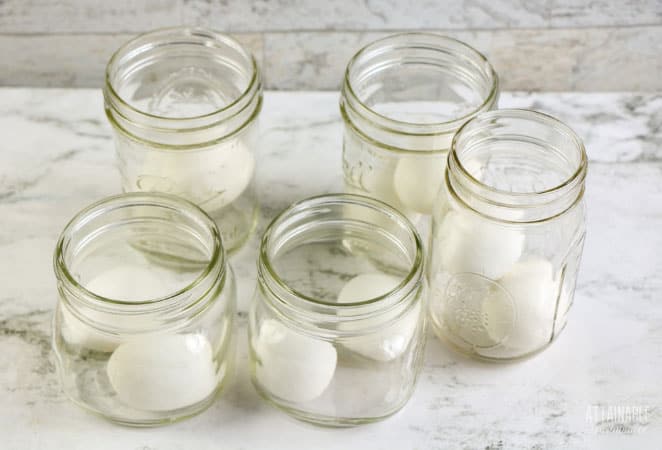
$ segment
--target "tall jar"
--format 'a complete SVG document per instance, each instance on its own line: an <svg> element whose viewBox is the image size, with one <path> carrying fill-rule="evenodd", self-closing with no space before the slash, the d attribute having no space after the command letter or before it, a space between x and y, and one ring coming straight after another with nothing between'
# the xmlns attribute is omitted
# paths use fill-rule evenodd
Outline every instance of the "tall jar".
<svg viewBox="0 0 662 450"><path fill-rule="evenodd" d="M584 184L587 170L587 159L582 142L570 128L548 115L526 110L500 110L482 114L465 124L456 135L449 155L446 175L433 216L427 275L431 287L430 316L436 333L453 347L478 358L500 361L521 358L542 350L556 338L565 326L573 296L585 234Z"/></svg>
<svg viewBox="0 0 662 450"><path fill-rule="evenodd" d="M422 245L410 222L395 210L380 202L361 196L339 194L312 198L296 203L275 218L263 236L258 263L258 279L254 302L249 314L250 358L252 380L258 391L265 399L299 419L330 426L348 426L375 421L399 411L411 396L422 362L425 334L425 306L426 285L424 281Z"/></svg>
<svg viewBox="0 0 662 450"><path fill-rule="evenodd" d="M341 93L340 108L345 124L343 152L343 172L347 191L372 197L384 201L402 212L416 222L421 216L430 214L438 191L442 182L446 159L453 135L463 123L480 113L496 107L498 96L498 78L492 67L483 55L464 43L440 35L424 33L409 33L390 36L367 45L352 58L347 67Z"/></svg>
<svg viewBox="0 0 662 450"><path fill-rule="evenodd" d="M123 191L159 191L179 195L201 206L219 225L227 251L233 251L244 243L255 225L257 208L254 180L258 134L257 119L262 103L261 81L254 57L230 37L200 28L170 28L143 34L124 44L111 58L107 65L104 92L106 114L113 127Z"/></svg>
<svg viewBox="0 0 662 450"><path fill-rule="evenodd" d="M191 416L207 408L225 384L233 368L233 330L236 296L234 276L228 263L216 225L201 209L183 199L159 193L131 193L105 199L79 212L63 230L55 250L54 267L59 295L53 323L53 346L64 391L71 400L85 409L118 423L135 426L147 426L163 424Z"/></svg>

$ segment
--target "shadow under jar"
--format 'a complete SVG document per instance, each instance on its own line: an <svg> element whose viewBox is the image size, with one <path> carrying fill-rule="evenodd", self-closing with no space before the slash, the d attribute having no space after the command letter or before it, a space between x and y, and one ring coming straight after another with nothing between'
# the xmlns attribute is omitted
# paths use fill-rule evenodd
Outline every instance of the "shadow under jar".
<svg viewBox="0 0 662 450"><path fill-rule="evenodd" d="M565 326L574 291L585 234L585 207L583 199L587 160L583 143L571 129L550 116L528 110L500 110L482 114L467 123L456 135L449 155L445 181L433 216L427 275L431 290L429 307L433 326L437 334L454 348L478 358L497 361L521 358L542 350L556 338Z"/></svg>
<svg viewBox="0 0 662 450"><path fill-rule="evenodd" d="M234 276L228 264L216 224L203 211L191 203L170 195L153 193L131 193L105 199L83 210L75 216L62 233L55 250L54 265L59 294L53 325L53 345L64 390L68 397L80 406L115 422L135 426L159 425L185 418L201 411L210 405L233 369L234 348L232 338L236 297Z"/></svg>
<svg viewBox="0 0 662 450"><path fill-rule="evenodd" d="M339 194L311 198L294 204L273 221L263 237L258 264L258 279L255 297L249 316L250 363L253 383L263 397L296 418L328 426L347 426L376 421L392 414L404 406L413 391L422 362L425 334L425 294L422 247L419 237L408 220L395 210L380 202L361 196Z"/></svg>
<svg viewBox="0 0 662 450"><path fill-rule="evenodd" d="M197 28L172 28L151 32L137 37L123 45L111 58L107 66L104 93L106 114L113 127L123 191L159 191L179 195L195 203L206 211L219 225L227 251L235 250L245 242L255 225L257 206L254 184L255 158L258 136L257 117L262 105L262 91L259 73L254 57L228 36Z"/></svg>
<svg viewBox="0 0 662 450"><path fill-rule="evenodd" d="M410 33L390 36L367 45L352 58L347 67L340 100L340 110L345 123L343 154L343 167L346 190L351 193L362 194L384 201L402 212L416 222L421 216L431 214L433 205L442 182L447 155L453 136L462 124L479 113L496 107L498 96L498 81L496 73L484 56L464 43L440 35L423 33Z"/></svg>

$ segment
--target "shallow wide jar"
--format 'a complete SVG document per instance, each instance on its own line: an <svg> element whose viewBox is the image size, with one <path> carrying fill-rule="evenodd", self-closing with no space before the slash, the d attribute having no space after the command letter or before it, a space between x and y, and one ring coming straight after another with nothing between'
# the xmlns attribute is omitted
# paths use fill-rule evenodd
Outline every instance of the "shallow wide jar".
<svg viewBox="0 0 662 450"><path fill-rule="evenodd" d="M585 233L584 185L587 169L587 160L583 143L570 128L548 115L526 110L499 110L482 114L467 123L456 135L449 155L445 181L433 216L427 275L431 290L429 307L433 326L437 334L454 348L479 358L491 360L508 360L527 356L543 349L555 339L564 328L573 297Z"/></svg>
<svg viewBox="0 0 662 450"><path fill-rule="evenodd" d="M187 417L206 409L224 385L233 367L234 350L232 336L236 297L234 276L227 262L220 235L213 220L192 203L170 195L155 193L131 193L107 198L79 212L64 229L55 249L54 266L59 295L53 325L53 344L64 392L78 405L115 422L135 426L159 425Z"/></svg>
<svg viewBox="0 0 662 450"><path fill-rule="evenodd" d="M244 243L255 225L257 204L254 186L255 159L258 137L257 119L262 103L261 81L254 57L232 38L212 31L196 28L170 28L143 34L124 44L111 58L107 65L104 92L106 114L113 127L123 191L160 191L184 197L202 207L218 223L226 250L232 251Z"/></svg>
<svg viewBox="0 0 662 450"><path fill-rule="evenodd" d="M253 383L264 398L299 419L330 426L348 426L375 421L390 415L404 406L413 391L422 362L425 334L425 306L426 285L424 280L422 246L418 235L409 221L391 207L367 197L343 194L311 198L294 204L278 216L269 226L262 240L258 264L258 282L254 301L249 316L250 363Z"/></svg>
<svg viewBox="0 0 662 450"><path fill-rule="evenodd" d="M422 214L429 215L442 182L447 153L454 134L463 123L480 113L496 107L498 96L498 78L492 67L483 55L462 42L440 35L424 33L409 33L395 35L373 42L362 49L351 59L347 67L340 100L340 110L345 123L343 154L343 170L347 192L366 195L387 202L416 222Z"/></svg>

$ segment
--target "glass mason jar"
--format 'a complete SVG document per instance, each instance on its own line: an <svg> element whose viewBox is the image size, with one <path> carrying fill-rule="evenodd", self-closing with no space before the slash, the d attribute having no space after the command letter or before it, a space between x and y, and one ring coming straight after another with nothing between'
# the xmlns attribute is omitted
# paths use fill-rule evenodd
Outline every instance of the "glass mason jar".
<svg viewBox="0 0 662 450"><path fill-rule="evenodd" d="M585 234L584 184L587 170L587 159L582 142L570 128L548 115L528 110L499 110L481 114L464 125L456 135L449 155L446 175L433 216L427 273L431 291L429 306L434 329L443 340L463 352L487 360L508 360L527 356L543 349L554 340L565 326L574 291Z"/></svg>
<svg viewBox="0 0 662 450"><path fill-rule="evenodd" d="M224 385L233 368L234 347L232 337L236 297L234 275L226 259L219 231L212 219L192 203L170 195L155 193L131 193L107 198L80 211L64 229L56 246L54 264L59 296L53 323L53 346L64 391L78 405L115 422L136 426L159 425L187 417L206 409Z"/></svg>
<svg viewBox="0 0 662 450"><path fill-rule="evenodd" d="M275 218L264 234L259 255L257 288L249 319L250 364L253 383L264 398L298 419L330 426L348 426L375 421L390 415L404 406L413 391L422 363L425 334L425 306L426 285L424 279L422 246L418 235L409 221L391 207L367 197L344 194L337 194L311 198L294 204Z"/></svg>
<svg viewBox="0 0 662 450"><path fill-rule="evenodd" d="M340 110L345 123L343 154L343 172L347 191L372 197L388 203L416 222L421 216L431 214L433 204L442 181L447 154L453 136L462 124L479 113L496 107L498 96L498 78L492 67L483 55L462 42L436 34L420 33L397 34L374 42L361 49L350 61L346 70L340 101Z"/></svg>
<svg viewBox="0 0 662 450"><path fill-rule="evenodd" d="M197 28L170 28L143 34L126 43L113 55L107 65L104 92L106 114L113 127L123 191L159 191L179 195L201 206L219 225L227 251L237 249L246 241L256 223L257 203L254 185L255 159L258 137L257 117L262 105L261 81L254 57L228 36Z"/></svg>

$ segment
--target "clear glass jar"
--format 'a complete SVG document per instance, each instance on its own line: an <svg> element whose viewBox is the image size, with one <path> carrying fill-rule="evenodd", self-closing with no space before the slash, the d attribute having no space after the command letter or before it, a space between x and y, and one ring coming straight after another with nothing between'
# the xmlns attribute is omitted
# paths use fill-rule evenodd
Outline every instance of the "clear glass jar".
<svg viewBox="0 0 662 450"><path fill-rule="evenodd" d="M115 422L136 426L159 425L187 417L206 409L224 385L233 368L234 347L232 338L236 298L234 275L227 261L218 229L212 219L192 203L170 195L155 193L130 193L105 199L79 212L64 229L56 246L54 264L59 296L53 323L53 344L64 392L78 405Z"/></svg>
<svg viewBox="0 0 662 450"><path fill-rule="evenodd" d="M113 127L123 191L159 191L179 195L195 203L212 216L220 228L226 250L231 251L244 244L255 225L258 210L254 185L255 159L258 137L257 117L262 105L262 89L259 73L254 57L228 36L197 28L170 28L143 34L126 43L112 56L107 66L104 93L106 114Z"/></svg>
<svg viewBox="0 0 662 450"><path fill-rule="evenodd" d="M390 415L404 406L413 391L422 363L425 335L425 285L421 241L411 223L395 210L380 202L361 196L337 194L311 198L294 204L275 219L264 234L259 255L257 288L249 319L250 364L253 383L264 398L299 419L330 426L348 426L375 421Z"/></svg>
<svg viewBox="0 0 662 450"><path fill-rule="evenodd" d="M434 200L442 182L447 153L453 136L462 124L479 113L496 107L498 96L498 78L492 67L483 55L464 43L440 35L424 33L409 33L395 35L373 42L362 49L351 59L347 67L340 100L340 110L345 123L343 154L343 170L347 192L366 195L387 202L416 222L423 215L431 214Z"/></svg>
<svg viewBox="0 0 662 450"><path fill-rule="evenodd" d="M434 329L443 340L463 352L487 360L508 360L527 356L543 349L554 340L565 326L574 291L585 234L585 207L583 199L587 160L583 143L570 128L550 116L528 110L499 110L481 114L464 125L456 135L449 155L446 175L433 216L427 275L431 290L429 306Z"/></svg>

